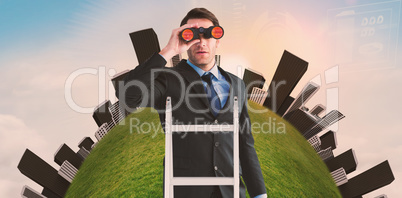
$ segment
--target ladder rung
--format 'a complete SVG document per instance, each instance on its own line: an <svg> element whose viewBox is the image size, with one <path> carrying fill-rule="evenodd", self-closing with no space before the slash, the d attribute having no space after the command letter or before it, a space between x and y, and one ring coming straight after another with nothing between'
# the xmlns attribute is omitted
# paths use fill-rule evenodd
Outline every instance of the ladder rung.
<svg viewBox="0 0 402 198"><path fill-rule="evenodd" d="M177 132L205 132L224 131L232 131L234 130L234 126L233 125L225 124L217 125L219 124L215 124L211 125L172 125L172 130L170 131Z"/></svg>
<svg viewBox="0 0 402 198"><path fill-rule="evenodd" d="M200 186L205 185L209 186L224 185L234 185L234 178L232 177L174 177L173 179L172 177L171 184L173 184L175 186Z"/></svg>

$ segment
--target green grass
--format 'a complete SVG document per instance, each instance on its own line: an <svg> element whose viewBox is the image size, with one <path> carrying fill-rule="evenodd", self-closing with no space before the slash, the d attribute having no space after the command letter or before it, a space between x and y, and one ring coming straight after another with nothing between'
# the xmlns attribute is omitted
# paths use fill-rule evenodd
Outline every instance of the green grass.
<svg viewBox="0 0 402 198"><path fill-rule="evenodd" d="M161 129L158 115L149 108L129 115L125 120L126 124L116 126L96 146L83 164L67 192L66 197L162 197L163 176L164 136ZM268 197L341 197L339 192L326 167L313 149L299 133L295 128L274 113L269 111L257 114L250 112L250 119L254 125L253 132L255 140L255 146L261 165L268 194ZM130 118L135 125L138 121L151 123L141 129L147 131L153 126L152 133L138 133L135 127L130 133ZM248 102L253 109L263 110L264 108L252 102ZM262 128L257 126L266 123Z"/></svg>
<svg viewBox="0 0 402 198"><path fill-rule="evenodd" d="M268 197L342 197L332 178L326 166L310 145L305 139L293 126L271 111L261 114L249 113L250 117L252 123L264 123L264 121L271 121L271 131L268 126L258 134L256 129L253 134L255 141L255 146L260 162L268 194ZM250 106L254 109L261 110L265 108L249 101Z"/></svg>

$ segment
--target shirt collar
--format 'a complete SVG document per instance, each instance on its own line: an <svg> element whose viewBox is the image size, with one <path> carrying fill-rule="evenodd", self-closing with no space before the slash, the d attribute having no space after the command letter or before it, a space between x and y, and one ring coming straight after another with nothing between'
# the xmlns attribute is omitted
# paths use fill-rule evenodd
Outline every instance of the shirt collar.
<svg viewBox="0 0 402 198"><path fill-rule="evenodd" d="M187 64L191 66L199 75L200 77L206 73L206 71L205 71L200 68L196 66L188 60L187 59ZM208 72L212 73L217 79L220 79L220 71L219 71L217 66L216 63L215 64Z"/></svg>

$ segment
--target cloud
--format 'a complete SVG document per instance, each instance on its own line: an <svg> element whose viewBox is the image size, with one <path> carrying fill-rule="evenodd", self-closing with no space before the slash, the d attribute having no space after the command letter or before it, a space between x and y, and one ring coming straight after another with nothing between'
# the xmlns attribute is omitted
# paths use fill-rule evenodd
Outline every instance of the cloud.
<svg viewBox="0 0 402 198"><path fill-rule="evenodd" d="M12 181L8 180L8 178L4 178L0 179L0 192L2 193L2 197L16 197L19 195L15 192L21 191L23 186L20 182Z"/></svg>
<svg viewBox="0 0 402 198"><path fill-rule="evenodd" d="M2 162L6 161L10 161L11 158L15 158L13 151L21 150L20 147L27 147L40 150L46 147L47 143L43 137L35 131L29 127L20 119L12 115L8 115L0 114L0 140L2 141L0 145L1 161Z"/></svg>
<svg viewBox="0 0 402 198"><path fill-rule="evenodd" d="M12 115L8 115L0 114L0 173L1 177L0 182L0 191L4 197L12 197L16 196L15 192L21 191L22 185L23 187L23 182L28 183L26 178L21 174L17 168L19 162L25 149L28 148L36 153L46 153L48 143L43 137L34 130L28 126L20 119Z"/></svg>

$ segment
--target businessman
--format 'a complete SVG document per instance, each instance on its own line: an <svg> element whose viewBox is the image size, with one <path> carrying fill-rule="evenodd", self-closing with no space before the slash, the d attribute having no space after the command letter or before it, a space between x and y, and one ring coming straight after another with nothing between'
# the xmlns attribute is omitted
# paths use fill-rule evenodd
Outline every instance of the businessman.
<svg viewBox="0 0 402 198"><path fill-rule="evenodd" d="M153 55L144 63L131 70L125 80L126 89L119 98L125 103L128 108L133 108L141 106L152 106L158 111L162 124L165 120L164 112L167 96L171 97L173 110L172 115L175 124L196 124L233 123L233 98L237 95L239 103L239 140L240 174L244 181L240 183L240 197L245 198L245 190L246 186L251 197L266 197L266 190L258 158L254 148L254 141L250 127L250 121L247 109L247 100L244 82L239 78L216 65L215 58L216 49L220 46L220 40L212 37L204 31L212 26L219 26L218 20L213 13L204 8L195 8L188 12L182 21L179 28L173 30L169 42L160 52ZM217 132L205 132L203 133L173 134L173 168L175 177L233 177L233 133ZM181 186L174 189L175 198L199 198L220 197L229 198L233 197L233 186ZM166 63L175 55L187 51L188 60L183 60L176 66L172 68L165 67ZM187 27L199 30L197 38L186 42L180 35Z"/></svg>

